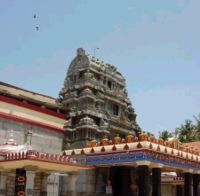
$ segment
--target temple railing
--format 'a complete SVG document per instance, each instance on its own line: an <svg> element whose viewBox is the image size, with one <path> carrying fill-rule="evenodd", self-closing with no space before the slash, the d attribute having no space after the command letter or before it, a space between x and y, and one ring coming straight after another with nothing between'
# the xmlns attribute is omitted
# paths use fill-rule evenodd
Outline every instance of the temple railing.
<svg viewBox="0 0 200 196"><path fill-rule="evenodd" d="M22 160L27 160L25 159L32 160L36 160L52 162L59 163L76 163L76 159L73 157L68 156L64 155L53 154L47 153L41 153L36 151L28 150L30 151L18 152L12 152L5 155L5 159L4 159L0 161L5 161Z"/></svg>

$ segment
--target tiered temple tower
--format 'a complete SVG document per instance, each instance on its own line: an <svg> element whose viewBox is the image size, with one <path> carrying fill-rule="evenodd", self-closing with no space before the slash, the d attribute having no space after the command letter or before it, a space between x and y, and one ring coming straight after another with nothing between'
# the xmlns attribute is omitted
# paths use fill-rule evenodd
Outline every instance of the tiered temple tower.
<svg viewBox="0 0 200 196"><path fill-rule="evenodd" d="M136 115L127 94L124 77L117 70L115 66L109 64L105 64L97 58L87 55L83 49L79 48L77 51L77 55L72 61L68 69L66 78L64 82L64 86L60 92L60 102L64 105L67 110L67 120L65 128L66 134L66 138L64 142L64 148L75 147L83 147L90 139L100 139L106 135L112 137L117 134L125 137L129 133L135 134L138 132L139 128L136 122Z"/></svg>

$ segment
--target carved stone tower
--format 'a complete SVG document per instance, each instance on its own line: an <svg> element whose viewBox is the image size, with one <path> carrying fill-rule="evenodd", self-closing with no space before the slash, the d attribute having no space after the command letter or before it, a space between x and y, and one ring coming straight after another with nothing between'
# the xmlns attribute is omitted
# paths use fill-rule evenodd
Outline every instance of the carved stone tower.
<svg viewBox="0 0 200 196"><path fill-rule="evenodd" d="M100 140L104 135L113 136L117 133L124 137L130 133L134 134L138 132L139 128L136 122L136 115L127 94L124 77L120 74L114 66L109 64L105 64L98 59L86 54L82 47L77 50L77 56L72 61L68 69L67 75L65 80L63 89L60 92L60 102L64 105L67 110L67 120L65 128L66 133L65 148L74 147L83 147L89 140L94 139Z"/></svg>

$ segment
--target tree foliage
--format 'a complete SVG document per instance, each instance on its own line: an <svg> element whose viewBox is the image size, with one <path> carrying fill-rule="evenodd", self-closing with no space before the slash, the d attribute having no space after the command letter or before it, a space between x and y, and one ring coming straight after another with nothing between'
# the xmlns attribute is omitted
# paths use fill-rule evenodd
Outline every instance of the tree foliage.
<svg viewBox="0 0 200 196"><path fill-rule="evenodd" d="M195 126L191 120L185 120L184 124L183 124L178 128L176 128L177 135L180 142L190 142L195 141Z"/></svg>
<svg viewBox="0 0 200 196"><path fill-rule="evenodd" d="M196 141L200 141L200 115L199 113L198 117L194 116L195 122L196 122L195 127L195 139Z"/></svg>
<svg viewBox="0 0 200 196"><path fill-rule="evenodd" d="M167 131L169 130L165 130L161 132L160 131L160 136L163 140L167 140L169 138L173 136L178 139L180 140L178 141L185 143L185 142L200 141L200 115L196 116L194 116L194 122L191 120L185 120L185 121L181 126L176 128L173 132Z"/></svg>
<svg viewBox="0 0 200 196"><path fill-rule="evenodd" d="M172 133L171 133L167 130L163 130L163 131L159 133L160 138L161 138L165 141L169 139L169 138L173 136Z"/></svg>

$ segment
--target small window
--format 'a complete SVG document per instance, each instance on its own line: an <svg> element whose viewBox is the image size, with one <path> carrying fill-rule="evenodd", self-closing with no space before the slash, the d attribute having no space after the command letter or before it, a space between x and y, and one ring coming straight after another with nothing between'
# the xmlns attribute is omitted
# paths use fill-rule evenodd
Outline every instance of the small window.
<svg viewBox="0 0 200 196"><path fill-rule="evenodd" d="M83 79L83 72L80 72L79 75L79 79Z"/></svg>
<svg viewBox="0 0 200 196"><path fill-rule="evenodd" d="M99 118L98 117L95 121L98 126L100 126L100 123L101 119Z"/></svg>
<svg viewBox="0 0 200 196"><path fill-rule="evenodd" d="M75 118L72 118L72 126L75 126L78 122L77 118L73 117Z"/></svg>
<svg viewBox="0 0 200 196"><path fill-rule="evenodd" d="M71 140L77 139L76 138L76 132L74 130L71 134Z"/></svg>
<svg viewBox="0 0 200 196"><path fill-rule="evenodd" d="M118 115L119 113L119 106L115 104L113 104L112 110L113 108L113 113L114 115Z"/></svg>
<svg viewBox="0 0 200 196"><path fill-rule="evenodd" d="M79 88L76 92L77 94L78 97L80 95L81 91Z"/></svg>
<svg viewBox="0 0 200 196"><path fill-rule="evenodd" d="M74 76L74 81L76 84L76 78L77 78L75 74Z"/></svg>
<svg viewBox="0 0 200 196"><path fill-rule="evenodd" d="M80 137L79 133L80 132L76 131L76 139L79 139Z"/></svg>
<svg viewBox="0 0 200 196"><path fill-rule="evenodd" d="M111 81L108 81L108 88L112 89L111 88L112 84Z"/></svg>
<svg viewBox="0 0 200 196"><path fill-rule="evenodd" d="M82 130L80 130L79 133L80 138L84 138L85 136L85 132Z"/></svg>
<svg viewBox="0 0 200 196"><path fill-rule="evenodd" d="M90 130L88 132L88 138L92 138L92 134Z"/></svg>
<svg viewBox="0 0 200 196"><path fill-rule="evenodd" d="M72 137L71 133L67 133L67 137L70 141L72 138Z"/></svg>

